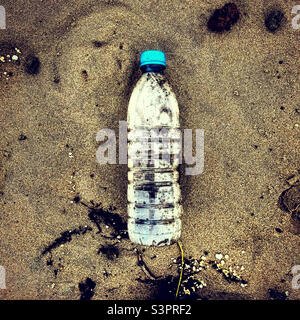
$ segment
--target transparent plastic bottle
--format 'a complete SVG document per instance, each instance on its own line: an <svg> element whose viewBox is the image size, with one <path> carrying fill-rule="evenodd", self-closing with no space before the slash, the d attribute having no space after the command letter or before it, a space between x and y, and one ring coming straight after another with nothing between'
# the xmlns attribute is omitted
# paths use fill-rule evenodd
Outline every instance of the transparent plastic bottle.
<svg viewBox="0 0 300 320"><path fill-rule="evenodd" d="M178 173L177 169L181 158L181 140L178 103L163 73L166 66L164 52L151 50L142 53L140 63L142 74L133 91L129 102L127 118L128 134L128 165L129 169L128 176L128 231L130 240L137 244L149 246L157 246L170 245L179 239L181 232L181 222L180 217L182 210L180 202L181 196L178 180Z"/></svg>

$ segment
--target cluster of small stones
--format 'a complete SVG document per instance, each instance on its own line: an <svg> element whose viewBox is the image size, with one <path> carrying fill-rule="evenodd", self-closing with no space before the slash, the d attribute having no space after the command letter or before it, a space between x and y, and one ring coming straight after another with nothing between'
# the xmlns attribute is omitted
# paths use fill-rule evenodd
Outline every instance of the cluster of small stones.
<svg viewBox="0 0 300 320"><path fill-rule="evenodd" d="M247 287L247 283L238 272L237 269L241 271L245 270L244 266L233 266L228 264L229 256L230 255L218 253L215 256L215 260L210 260L207 256L203 255L198 259L184 260L183 270L184 268L183 279L181 285L181 292L185 295L190 295L195 292L199 289L202 289L208 285L204 280L198 280L194 276L204 270L211 269L216 270L223 275L226 280L238 283L244 288ZM172 258L172 263L170 265L171 268L173 264L179 265L178 268L181 273L182 266L180 257L176 259ZM244 250L242 250L242 254L246 254ZM181 296L181 294L178 295Z"/></svg>
<svg viewBox="0 0 300 320"><path fill-rule="evenodd" d="M9 54L5 55L1 55L0 58L0 63L12 62L16 62L20 59L19 58L18 54L21 54L21 50L17 48L14 48L14 49L16 52L16 54L11 55ZM2 71L4 72L2 73L6 79L7 81L11 75L11 73L6 71Z"/></svg>
<svg viewBox="0 0 300 320"><path fill-rule="evenodd" d="M227 266L226 260L228 260L230 256L219 253L215 255L215 256L217 260L215 261L209 261L213 268L217 270L218 272L222 273L225 278L230 281L239 282L241 286L241 287L245 288L247 285L247 281L245 281L242 277L233 267L234 266ZM242 271L245 269L244 266L235 266L236 269L240 269ZM242 250L242 254L246 254L244 250Z"/></svg>
<svg viewBox="0 0 300 320"><path fill-rule="evenodd" d="M201 280L200 281L196 279L192 276L188 276L183 282L182 280L182 291L184 294L185 295L191 295L192 293L196 293L197 290L206 287L207 285L205 281ZM183 295L179 293L179 297L181 297Z"/></svg>

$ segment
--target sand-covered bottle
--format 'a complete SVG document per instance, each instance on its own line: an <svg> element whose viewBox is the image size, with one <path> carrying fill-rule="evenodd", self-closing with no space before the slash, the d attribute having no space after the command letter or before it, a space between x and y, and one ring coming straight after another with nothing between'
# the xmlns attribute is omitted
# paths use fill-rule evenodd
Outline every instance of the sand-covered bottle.
<svg viewBox="0 0 300 320"><path fill-rule="evenodd" d="M165 77L164 72L166 65L164 52L151 50L141 53L140 64L142 75L135 87L130 98L127 117L128 135L128 230L130 240L137 244L149 246L158 246L171 244L179 239L181 232L181 222L180 217L182 210L180 202L181 196L177 170L181 157L181 140L178 104L176 98Z"/></svg>

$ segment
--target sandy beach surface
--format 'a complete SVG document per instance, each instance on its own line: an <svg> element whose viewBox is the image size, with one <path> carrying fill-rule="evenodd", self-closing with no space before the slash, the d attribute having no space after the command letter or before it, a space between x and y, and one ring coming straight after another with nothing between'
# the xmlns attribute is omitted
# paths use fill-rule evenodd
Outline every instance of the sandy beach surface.
<svg viewBox="0 0 300 320"><path fill-rule="evenodd" d="M99 145L95 135L103 128L118 130L120 120L125 120L130 93L141 74L138 67L139 55L143 50L156 49L166 52L167 64L166 76L178 98L182 128L205 129L205 164L203 174L188 177L184 174L185 164L179 169L183 208L181 245L183 249L185 265L178 299L300 299L300 290L292 287L293 267L300 264L299 222L300 192L299 139L300 135L299 52L300 29L293 29L291 12L297 1L262 1L238 0L234 1L240 13L238 21L222 33L210 31L206 24L215 9L223 7L226 2L222 0L93 1L89 0L3 1L6 12L6 29L0 31L0 264L6 271L6 289L0 289L0 299L129 299L174 299L182 261L178 244L157 248L139 247L130 242L126 233L127 209L127 165L100 165L95 158ZM265 25L265 18L273 11L280 11L283 15L275 29L271 32Z"/></svg>

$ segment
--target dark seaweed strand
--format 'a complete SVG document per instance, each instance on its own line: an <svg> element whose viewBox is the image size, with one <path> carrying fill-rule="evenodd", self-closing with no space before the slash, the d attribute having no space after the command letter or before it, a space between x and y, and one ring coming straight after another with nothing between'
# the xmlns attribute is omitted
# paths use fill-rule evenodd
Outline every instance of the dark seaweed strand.
<svg viewBox="0 0 300 320"><path fill-rule="evenodd" d="M82 235L86 233L88 231L92 231L92 228L89 226L84 227L80 226L79 228L75 228L74 230L70 231L66 231L62 232L60 237L56 238L53 243L46 247L42 253L42 255L44 255L49 252L63 244L71 241L73 235Z"/></svg>

